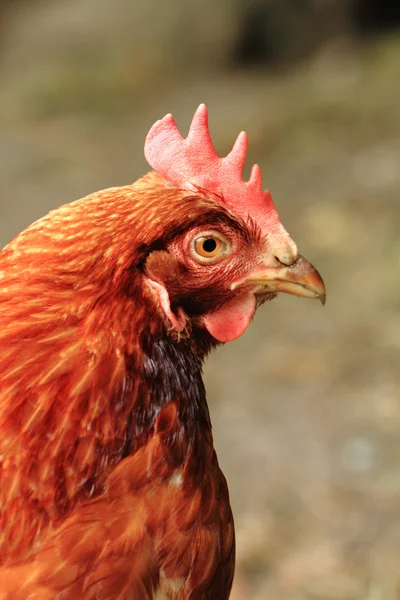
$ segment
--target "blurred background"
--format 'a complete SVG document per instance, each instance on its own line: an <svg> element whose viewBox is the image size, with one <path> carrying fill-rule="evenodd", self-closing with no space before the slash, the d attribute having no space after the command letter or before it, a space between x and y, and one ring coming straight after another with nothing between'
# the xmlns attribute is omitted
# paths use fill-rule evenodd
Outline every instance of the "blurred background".
<svg viewBox="0 0 400 600"><path fill-rule="evenodd" d="M383 0L121 0L0 0L0 240L2 245L47 210L101 188L132 182L148 169L143 157L143 139L152 122L171 111L184 133L199 102L208 103L213 140L220 155L228 152L239 130L246 129L250 137L248 166L258 161L284 223L305 256L317 266L327 283L327 306L283 296L262 308L244 337L214 354L207 365L206 376L216 445L221 465L228 479L237 527L238 555L233 600L394 600L400 597L400 165L400 4Z"/></svg>

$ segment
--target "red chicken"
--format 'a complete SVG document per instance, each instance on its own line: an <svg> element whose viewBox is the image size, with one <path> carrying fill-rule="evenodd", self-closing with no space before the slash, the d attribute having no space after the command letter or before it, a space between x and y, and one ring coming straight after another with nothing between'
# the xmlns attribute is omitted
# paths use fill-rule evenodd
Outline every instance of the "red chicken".
<svg viewBox="0 0 400 600"><path fill-rule="evenodd" d="M244 332L258 306L281 292L325 300L325 287L316 270L302 257L281 224L269 193L261 191L261 171L254 165L249 182L244 182L241 174L247 147L246 134L240 134L230 154L223 159L216 156L208 131L206 107L202 104L195 114L187 139L182 138L171 115L154 124L145 143L146 158L154 170L130 186L107 189L53 211L20 234L0 253L0 600L145 600L228 599L234 571L234 529L226 482L216 458L201 371L204 356L219 343L235 339Z"/></svg>

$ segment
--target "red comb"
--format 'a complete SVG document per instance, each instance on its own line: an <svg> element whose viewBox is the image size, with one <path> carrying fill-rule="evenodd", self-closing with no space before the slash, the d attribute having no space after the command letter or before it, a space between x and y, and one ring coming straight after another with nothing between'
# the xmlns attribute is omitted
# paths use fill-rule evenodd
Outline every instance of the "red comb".
<svg viewBox="0 0 400 600"><path fill-rule="evenodd" d="M154 124L147 135L145 143L145 157L152 168L176 185L182 188L193 189L200 188L223 197L225 206L235 214L246 220L249 216L256 221L259 226L271 229L271 225L279 223L279 218L274 207L270 193L261 189L262 179L260 167L256 164L252 167L249 181L244 181L242 175L248 144L248 138L245 132L240 133L230 153L222 158L217 155L213 146L208 127L208 115L206 106L202 103L195 113L187 137L183 138L178 129L173 117L170 113Z"/></svg>

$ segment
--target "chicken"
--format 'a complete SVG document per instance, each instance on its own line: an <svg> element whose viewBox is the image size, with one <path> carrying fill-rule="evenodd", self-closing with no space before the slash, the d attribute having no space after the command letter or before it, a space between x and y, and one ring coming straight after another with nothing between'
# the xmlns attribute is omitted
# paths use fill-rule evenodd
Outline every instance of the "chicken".
<svg viewBox="0 0 400 600"><path fill-rule="evenodd" d="M171 115L154 124L146 138L145 155L154 170L131 185L104 190L50 212L15 238L0 255L0 600L174 600L228 599L232 583L235 552L234 527L226 481L217 463L202 376L202 361L213 347L241 336L258 306L282 292L325 301L325 288L317 271L301 255L281 224L269 193L261 191L261 169L254 165L249 182L241 180L247 146L247 134L240 134L229 156L218 158L209 136L206 107L202 104L195 113L187 139L182 138Z"/></svg>

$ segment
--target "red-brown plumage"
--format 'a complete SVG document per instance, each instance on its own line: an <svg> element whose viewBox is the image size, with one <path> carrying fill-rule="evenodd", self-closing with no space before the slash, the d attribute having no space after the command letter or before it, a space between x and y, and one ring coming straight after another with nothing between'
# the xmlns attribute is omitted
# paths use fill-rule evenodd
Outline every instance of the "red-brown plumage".
<svg viewBox="0 0 400 600"><path fill-rule="evenodd" d="M93 600L228 599L234 571L234 532L227 487L216 458L201 372L203 358L218 341L211 333L216 330L229 339L241 333L236 324L244 311L244 328L258 305L275 295L277 278L270 275L271 269L291 285L299 283L313 294L323 293L322 283L311 266L299 275L295 256L288 268L277 261L269 240L253 220L245 221L226 208L216 191L179 189L158 174L150 173L133 185L102 191L50 213L19 235L0 255L0 600L49 600L55 598ZM224 251L209 260L195 254L193 239L219 240ZM268 270L265 290L250 274Z"/></svg>

